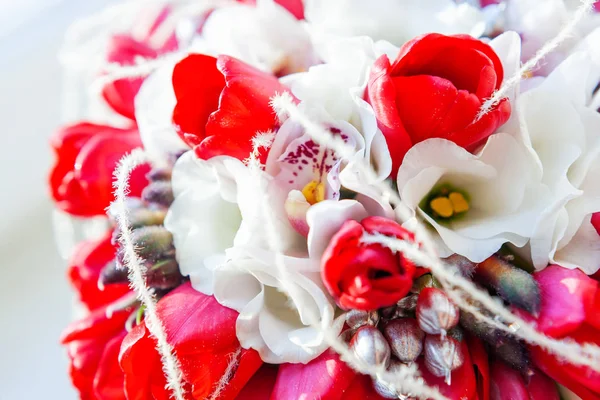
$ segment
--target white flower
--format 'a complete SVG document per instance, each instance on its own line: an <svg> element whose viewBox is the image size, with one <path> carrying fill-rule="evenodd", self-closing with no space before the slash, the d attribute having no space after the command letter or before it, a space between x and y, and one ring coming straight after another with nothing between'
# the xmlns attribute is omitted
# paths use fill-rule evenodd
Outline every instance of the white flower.
<svg viewBox="0 0 600 400"><path fill-rule="evenodd" d="M189 149L189 148L177 134L172 123L172 116L176 101L172 80L174 64L168 64L159 68L145 79L135 99L135 114L137 123L144 149L157 159L160 160Z"/></svg>
<svg viewBox="0 0 600 400"><path fill-rule="evenodd" d="M474 155L450 141L443 139L431 139L418 143L407 152L398 174L398 185L400 196L409 208L415 211L415 217L404 224L411 230L419 216L436 230L439 236L433 236L437 241L440 256L445 257L457 252L475 262L481 262L498 250L505 243L510 242L520 247L526 244L540 213L544 208L543 199L548 196L548 190L536 180L531 157L520 143L508 134L499 133L491 136L480 154ZM468 211L453 218L433 214L436 208L431 203L434 199L447 198L450 193L458 193L468 200Z"/></svg>
<svg viewBox="0 0 600 400"><path fill-rule="evenodd" d="M590 275L600 268L600 238L591 223L591 214L600 211L600 191L597 183L600 179L600 114L596 111L597 105L591 96L600 76L600 30L596 30L586 39L580 51L574 53L562 63L540 84L519 97L517 104L520 125L517 133L536 161L536 172L551 191L549 207L541 214L530 242L532 260L536 269L542 269L549 263L555 263L568 268L579 268Z"/></svg>
<svg viewBox="0 0 600 400"><path fill-rule="evenodd" d="M309 30L317 37L316 42L324 40L326 36L332 35L349 37L354 36L367 36L375 40L386 40L398 46L421 34L435 32L446 34L466 33L475 36L479 36L485 28L484 16L479 9L466 4L458 5L452 0L343 0L305 0L305 17L309 24Z"/></svg>
<svg viewBox="0 0 600 400"><path fill-rule="evenodd" d="M237 58L264 71L282 74L282 75L305 70L316 61L314 57L310 38L302 23L284 8L271 0L258 0L256 6L242 4L220 7L212 12L203 26L201 35L193 46L204 53L217 55L226 54Z"/></svg>
<svg viewBox="0 0 600 400"><path fill-rule="evenodd" d="M191 151L182 156L175 166L172 179L175 198L164 224L173 233L178 260L182 274L189 276L193 287L203 293L214 296L220 303L239 312L236 328L238 338L243 347L256 349L266 363L306 363L319 355L328 347L319 329L314 325L329 326L333 323L334 307L320 280L320 259L308 257L306 240L292 229L287 220L283 207L287 192L274 183L273 178L259 170L253 171L239 160L226 156L216 157L206 161L197 159ZM272 223L277 242L272 244L267 224ZM285 254L277 258L272 245ZM268 221L265 212L270 214L272 221Z"/></svg>

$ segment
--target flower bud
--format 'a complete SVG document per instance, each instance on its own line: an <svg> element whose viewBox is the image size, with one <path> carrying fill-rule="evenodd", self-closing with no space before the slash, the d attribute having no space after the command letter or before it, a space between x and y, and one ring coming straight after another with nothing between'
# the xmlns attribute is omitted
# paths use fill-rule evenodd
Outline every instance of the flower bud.
<svg viewBox="0 0 600 400"><path fill-rule="evenodd" d="M179 270L178 264L175 259L171 258L171 259L162 260L149 267L146 273L146 281L148 286L153 288L162 290L171 289L179 285L183 278Z"/></svg>
<svg viewBox="0 0 600 400"><path fill-rule="evenodd" d="M171 205L174 200L174 195L172 189L171 183L166 181L157 181L151 183L143 190L142 195L142 200L148 203L155 204L167 208Z"/></svg>
<svg viewBox="0 0 600 400"><path fill-rule="evenodd" d="M423 349L423 341L425 334L418 326L417 321L411 318L400 318L389 322L384 328L384 335L390 345L392 353L401 361L407 363L415 361L419 356Z"/></svg>
<svg viewBox="0 0 600 400"><path fill-rule="evenodd" d="M464 355L462 352L460 343L451 337L447 337L443 338L437 335L428 335L425 339L424 348L425 366L432 374L438 377L445 377L447 385L450 381L451 372L464 364Z"/></svg>
<svg viewBox="0 0 600 400"><path fill-rule="evenodd" d="M366 324L374 326L378 325L379 319L379 315L377 311L350 310L346 313L345 318L346 322L351 329L356 329Z"/></svg>
<svg viewBox="0 0 600 400"><path fill-rule="evenodd" d="M419 296L418 294L414 294L412 295L406 296L397 303L398 312L404 315L404 314L414 312L416 309Z"/></svg>
<svg viewBox="0 0 600 400"><path fill-rule="evenodd" d="M162 225L164 221L166 214L166 210L157 210L146 208L140 208L130 211L129 215L129 219L130 225L132 229L137 229L145 226Z"/></svg>
<svg viewBox="0 0 600 400"><path fill-rule="evenodd" d="M442 290L435 288L424 288L419 295L416 311L417 320L421 329L425 332L432 335L444 334L459 323L459 310Z"/></svg>
<svg viewBox="0 0 600 400"><path fill-rule="evenodd" d="M120 283L124 283L128 282L128 273L127 269L114 261L111 261L102 269L98 280L98 284L100 288L102 288L109 284Z"/></svg>
<svg viewBox="0 0 600 400"><path fill-rule="evenodd" d="M476 265L477 266L474 278L495 292L504 300L535 315L539 312L541 301L540 291L537 283L531 274L513 265L504 258L497 256L493 256Z"/></svg>
<svg viewBox="0 0 600 400"><path fill-rule="evenodd" d="M150 182L165 181L170 181L172 176L172 169L170 168L153 168L146 176L146 177Z"/></svg>
<svg viewBox="0 0 600 400"><path fill-rule="evenodd" d="M374 366L382 365L386 367L389 365L391 354L390 348L382 333L376 328L370 325L366 325L358 329L351 341L350 346L357 358L369 365Z"/></svg>
<svg viewBox="0 0 600 400"><path fill-rule="evenodd" d="M407 397L399 393L392 385L388 383L378 379L374 379L373 384L374 390L382 397L388 399L406 399ZM392 360L388 368L388 372L393 373L404 365L397 360Z"/></svg>
<svg viewBox="0 0 600 400"><path fill-rule="evenodd" d="M132 232L132 237L138 256L151 263L161 259L173 256L175 251L172 235L167 229L161 226L147 226L137 229ZM119 253L119 260L123 265L122 254L122 250Z"/></svg>

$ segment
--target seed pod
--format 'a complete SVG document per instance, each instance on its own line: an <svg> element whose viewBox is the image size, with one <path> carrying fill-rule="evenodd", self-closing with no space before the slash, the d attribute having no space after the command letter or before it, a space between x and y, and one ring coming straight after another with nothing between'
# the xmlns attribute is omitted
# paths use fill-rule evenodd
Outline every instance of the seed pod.
<svg viewBox="0 0 600 400"><path fill-rule="evenodd" d="M416 310L416 315L419 326L424 332L433 335L444 334L459 323L459 310L442 290L435 288L425 288L420 292Z"/></svg>
<svg viewBox="0 0 600 400"><path fill-rule="evenodd" d="M139 208L134 210L130 211L129 215L129 219L130 225L132 229L137 229L145 226L162 225L166 216L166 210L157 210L146 208Z"/></svg>
<svg viewBox="0 0 600 400"><path fill-rule="evenodd" d="M373 379L373 387L376 393L382 397L386 399L397 399L399 398L397 393L393 386L385 382L378 379Z"/></svg>
<svg viewBox="0 0 600 400"><path fill-rule="evenodd" d="M405 297L402 299L397 303L398 311L402 311L403 313L410 312L414 312L416 309L418 301L419 296L418 294L414 294Z"/></svg>
<svg viewBox="0 0 600 400"><path fill-rule="evenodd" d="M127 269L118 264L114 260L105 265L101 271L98 281L98 286L102 289L105 285L119 283L124 283L128 282L128 273Z"/></svg>
<svg viewBox="0 0 600 400"><path fill-rule="evenodd" d="M378 379L373 379L373 386L376 392L381 396L388 399L406 399L407 397L400 394L398 392L392 385L388 383ZM393 373L398 369L402 367L403 364L398 361L393 359L390 363L390 365L388 368L388 372Z"/></svg>
<svg viewBox="0 0 600 400"><path fill-rule="evenodd" d="M379 314L375 311L350 310L346 313L345 318L346 322L351 329L356 329L364 325L368 324L374 326L378 325L379 319Z"/></svg>
<svg viewBox="0 0 600 400"><path fill-rule="evenodd" d="M439 287L439 285L435 279L434 279L432 274L424 274L415 280L411 289L412 294L413 293L418 294L425 288L430 287Z"/></svg>
<svg viewBox="0 0 600 400"><path fill-rule="evenodd" d="M522 373L525 377L533 373L530 364L529 355L525 346L512 336L504 335L499 341L494 344L491 344L490 348L492 353L515 369Z"/></svg>
<svg viewBox="0 0 600 400"><path fill-rule="evenodd" d="M423 349L423 340L426 334L418 327L417 320L410 318L402 318L391 321L385 325L383 332L385 337L390 345L392 353L402 362L408 363L413 362L419 357Z"/></svg>
<svg viewBox="0 0 600 400"><path fill-rule="evenodd" d="M157 181L149 184L142 192L141 196L142 200L148 203L156 204L166 208L170 207L170 206L174 200L174 195L172 189L171 183L166 181Z"/></svg>
<svg viewBox="0 0 600 400"><path fill-rule="evenodd" d="M504 258L497 256L492 256L477 265L474 278L479 282L491 289L496 291L499 296L504 300L535 315L539 312L540 304L541 300L539 287L531 274L513 265Z"/></svg>
<svg viewBox="0 0 600 400"><path fill-rule="evenodd" d="M162 226L147 226L134 230L132 233L132 237L138 256L151 263L153 263L160 259L167 258L174 255L175 250L171 233ZM118 261L122 263L121 259Z"/></svg>
<svg viewBox="0 0 600 400"><path fill-rule="evenodd" d="M429 335L425 338L424 349L425 367L434 375L440 377L445 377L447 385L450 381L451 372L461 366L464 362L464 355L462 352L460 343L451 337L447 337L443 338L437 335Z"/></svg>
<svg viewBox="0 0 600 400"><path fill-rule="evenodd" d="M179 285L183 278L179 270L178 264L175 259L166 259L156 263L149 268L146 274L146 281L148 286L157 289L165 290L173 288Z"/></svg>
<svg viewBox="0 0 600 400"><path fill-rule="evenodd" d="M395 305L391 305L393 306L386 307L379 310L379 314L383 320L390 320L395 318L396 316L397 308Z"/></svg>
<svg viewBox="0 0 600 400"><path fill-rule="evenodd" d="M152 182L161 181L170 181L171 179L172 173L172 169L170 168L153 168L146 176L147 179Z"/></svg>
<svg viewBox="0 0 600 400"><path fill-rule="evenodd" d="M369 365L374 366L382 365L386 367L390 364L391 352L390 348L382 333L376 328L370 325L366 325L358 329L351 341L350 346L357 357L361 360Z"/></svg>
<svg viewBox="0 0 600 400"><path fill-rule="evenodd" d="M476 264L471 261L465 257L461 256L457 254L455 254L449 257L448 257L443 260L445 264L456 267L462 276L466 277L471 278L476 268Z"/></svg>

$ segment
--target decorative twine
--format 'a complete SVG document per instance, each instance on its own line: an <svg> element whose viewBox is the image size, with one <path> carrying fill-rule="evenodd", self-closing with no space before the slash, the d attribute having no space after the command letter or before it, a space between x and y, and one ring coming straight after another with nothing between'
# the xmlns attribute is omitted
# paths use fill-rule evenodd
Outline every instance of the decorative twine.
<svg viewBox="0 0 600 400"><path fill-rule="evenodd" d="M241 355L241 346L235 352L231 354L231 358L228 364L222 377L217 383L213 392L210 396L208 400L217 400L229 382L232 378L239 364L239 359Z"/></svg>
<svg viewBox="0 0 600 400"><path fill-rule="evenodd" d="M460 276L450 267L444 264L436 254L434 244L424 226L419 222L414 232L420 247L400 240L380 235L368 235L363 238L364 243L380 243L395 251L401 251L420 265L426 265L444 286L448 294L456 304L482 321L540 347L574 364L581 364L600 372L600 347L588 344L580 345L571 341L552 339L538 332L535 327L513 314L468 280ZM165 330L156 311L156 299L144 279L146 268L136 252L125 202L130 174L138 166L150 160L142 150L134 150L131 154L123 158L115 173L116 183L115 217L121 232L119 240L124 250L124 261L129 271L129 279L140 300L146 307L146 321L149 331L156 340L168 385L177 400L184 400L181 370L173 348L168 342ZM326 342L340 355L342 359L359 372L366 374L392 385L396 389L419 397L440 400L445 398L434 388L427 387L414 365L405 367L391 373L380 367L367 365L355 356L345 343L329 328L324 328L315 323L315 328L322 330ZM509 79L483 104L478 117L485 115L521 80L524 73L532 69L546 56L566 40L593 5L594 0L583 0L581 5L555 38L549 41ZM300 124L311 137L322 145L330 148L346 159L353 154L353 149L342 140L314 121L295 105L288 93L273 97L271 105L281 119L288 117ZM411 212L401 200L396 192L385 182L377 182L375 170L369 165L358 163L360 170L395 208L396 215L402 222L412 217ZM107 75L116 79L144 75L165 62L165 57L151 62L113 70ZM277 251L276 264L284 278L287 273L283 265L279 242L272 215L268 212L264 212L269 228L268 236L270 245ZM237 362L237 351L209 400L216 400L228 381ZM470 298L480 303L484 308L500 317L504 322L486 316L465 299ZM256 153L249 158L256 159ZM282 281L284 287L289 285Z"/></svg>
<svg viewBox="0 0 600 400"><path fill-rule="evenodd" d="M124 255L124 263L129 272L128 278L139 299L145 306L145 319L148 330L157 342L157 349L160 355L164 373L167 379L167 386L173 393L176 400L185 400L184 394L182 373L173 348L168 342L165 329L158 315L156 305L156 299L151 289L147 286L145 277L147 269L143 261L138 255L133 239L126 201L129 188L129 180L132 172L137 167L145 163L151 162L149 157L142 149L135 149L131 154L124 156L115 172L115 200L113 204L115 212L115 218L120 231L119 239Z"/></svg>
<svg viewBox="0 0 600 400"><path fill-rule="evenodd" d="M421 265L427 266L447 290L449 296L461 307L470 311L480 320L512 334L530 343L544 348L550 352L574 364L587 366L600 372L600 347L588 344L580 345L568 340L559 340L550 338L538 332L531 324L516 316L503 306L495 302L488 293L479 289L471 282L455 273L452 267L444 264L439 258L435 250L435 246L423 224L419 222L414 229L419 248L400 240L391 238L381 235L370 235L363 238L364 243L379 243L386 246L395 251L402 251L407 256ZM306 133L323 146L329 147L340 154L346 155L352 149L339 138L332 136L329 131L313 121L295 105L291 97L286 93L272 98L272 104L278 115L286 115L304 127ZM382 196L387 196L392 204L396 206L395 210L400 220L405 221L412 217L410 213L397 194L386 181L372 184L381 190ZM464 300L464 295L481 303L483 307L505 320L510 325L508 326L484 315ZM368 177L375 177L375 172L370 165L359 163L358 167Z"/></svg>

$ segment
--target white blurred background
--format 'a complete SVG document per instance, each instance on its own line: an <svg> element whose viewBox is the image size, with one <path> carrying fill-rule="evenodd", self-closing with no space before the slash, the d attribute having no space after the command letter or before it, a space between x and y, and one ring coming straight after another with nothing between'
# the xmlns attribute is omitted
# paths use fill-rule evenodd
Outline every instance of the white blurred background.
<svg viewBox="0 0 600 400"><path fill-rule="evenodd" d="M108 4L109 0L0 0L0 181L3 185L0 191L0 262L0 400L75 399L76 394L69 384L66 355L58 342L61 331L70 322L72 294L65 278L65 266L56 249L52 235L52 208L45 181L52 158L47 141L51 132L61 121L62 72L57 57L66 28L79 17L91 14Z"/></svg>

